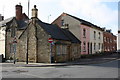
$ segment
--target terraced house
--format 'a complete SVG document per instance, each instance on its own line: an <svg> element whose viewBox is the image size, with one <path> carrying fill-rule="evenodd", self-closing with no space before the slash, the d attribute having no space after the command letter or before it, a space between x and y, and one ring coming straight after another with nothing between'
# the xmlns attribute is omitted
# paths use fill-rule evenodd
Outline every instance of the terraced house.
<svg viewBox="0 0 120 80"><path fill-rule="evenodd" d="M52 24L45 23L38 19L37 14L38 16L38 10L35 5L34 8L32 10L32 17L27 27L24 31L20 36L19 38L18 51L17 57L18 61L26 61L26 56L29 62L48 62L46 63L55 62L63 62L70 61L75 59L80 58L80 43L81 43L70 31L66 29L62 29ZM51 45L48 41L48 39L53 39L53 43Z"/></svg>
<svg viewBox="0 0 120 80"><path fill-rule="evenodd" d="M71 15L66 13L62 13L57 19L52 22L52 24L55 24L62 28L66 28L70 30L81 42L81 54L93 54L99 52L101 52L103 49L103 32L102 28L99 27L89 22L84 20Z"/></svg>

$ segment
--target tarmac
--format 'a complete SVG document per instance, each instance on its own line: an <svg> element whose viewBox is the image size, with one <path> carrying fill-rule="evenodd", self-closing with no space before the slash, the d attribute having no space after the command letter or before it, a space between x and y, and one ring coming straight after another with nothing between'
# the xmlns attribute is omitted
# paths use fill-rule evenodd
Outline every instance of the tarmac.
<svg viewBox="0 0 120 80"><path fill-rule="evenodd" d="M8 62L2 63L3 65L1 66L6 67L45 67L60 66L64 66L79 65L83 65L98 64L103 63L115 60L119 59L119 54L115 53L112 53L112 54L101 56L97 57L99 56L95 57L88 58L80 59L74 61L62 63L30 63L26 64L26 62L16 62L15 64L12 62Z"/></svg>

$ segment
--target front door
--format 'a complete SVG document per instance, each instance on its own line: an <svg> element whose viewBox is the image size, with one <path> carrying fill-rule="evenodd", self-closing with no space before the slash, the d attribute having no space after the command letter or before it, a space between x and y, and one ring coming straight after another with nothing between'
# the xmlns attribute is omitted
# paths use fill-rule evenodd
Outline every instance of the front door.
<svg viewBox="0 0 120 80"><path fill-rule="evenodd" d="M91 51L90 49L92 55L92 42L91 44Z"/></svg>
<svg viewBox="0 0 120 80"><path fill-rule="evenodd" d="M89 53L89 41L87 45L88 45L88 55Z"/></svg>

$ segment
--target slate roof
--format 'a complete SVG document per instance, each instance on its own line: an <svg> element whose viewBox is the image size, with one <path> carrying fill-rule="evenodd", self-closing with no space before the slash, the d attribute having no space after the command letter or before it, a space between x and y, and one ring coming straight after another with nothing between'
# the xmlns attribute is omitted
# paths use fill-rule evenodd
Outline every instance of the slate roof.
<svg viewBox="0 0 120 80"><path fill-rule="evenodd" d="M70 39L72 43L81 43L81 41L76 37L75 36L75 35L70 32L70 31L66 29L62 29L62 30L66 36Z"/></svg>
<svg viewBox="0 0 120 80"><path fill-rule="evenodd" d="M17 23L18 27L18 29L25 29L27 25L29 18L25 15L27 14L23 13L24 17L25 18L27 19L20 20L16 20L16 18L14 17L9 18L2 21L0 21L0 26L4 26L5 25L9 26L13 23L14 19Z"/></svg>
<svg viewBox="0 0 120 80"><path fill-rule="evenodd" d="M28 23L27 22L29 21L25 20L20 20L18 21L17 19L18 29L25 29L26 28Z"/></svg>
<svg viewBox="0 0 120 80"><path fill-rule="evenodd" d="M51 35L51 38L61 40L67 40L72 42L73 43L81 43L70 31L62 29L55 25L42 22L43 21L38 20L37 22L47 33Z"/></svg>
<svg viewBox="0 0 120 80"><path fill-rule="evenodd" d="M51 34L51 38L61 40L69 40L70 42L70 39L64 35L64 32L63 34L62 29L52 24L48 24L43 22L39 20L37 22L50 36Z"/></svg>
<svg viewBox="0 0 120 80"><path fill-rule="evenodd" d="M66 13L65 14L72 17L77 20L81 22L81 24L82 24L92 27L102 30L104 30L102 28L98 27L98 26L91 23L82 19L76 17Z"/></svg>
<svg viewBox="0 0 120 80"><path fill-rule="evenodd" d="M9 22L13 20L14 17L13 17L6 19L2 21L0 21L0 26L4 26L5 25Z"/></svg>

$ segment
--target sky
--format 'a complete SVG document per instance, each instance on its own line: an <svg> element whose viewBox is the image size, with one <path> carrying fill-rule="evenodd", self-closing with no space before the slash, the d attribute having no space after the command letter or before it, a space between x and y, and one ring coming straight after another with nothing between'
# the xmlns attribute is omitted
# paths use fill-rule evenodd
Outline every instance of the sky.
<svg viewBox="0 0 120 80"><path fill-rule="evenodd" d="M120 0L30 0L30 11L29 9L30 16L28 17L31 17L31 9L32 9L34 5L36 5L38 9L38 18L44 22L51 23L53 21L64 12L77 17L81 19L83 19L92 23L98 26L102 27L106 27L106 29L111 29L115 36L116 34L117 36L118 28L118 1ZM15 5L21 3L21 4L23 7L23 12L27 14L28 14L28 0L1 0L0 5L0 14L2 14L3 15L5 19L15 16Z"/></svg>

